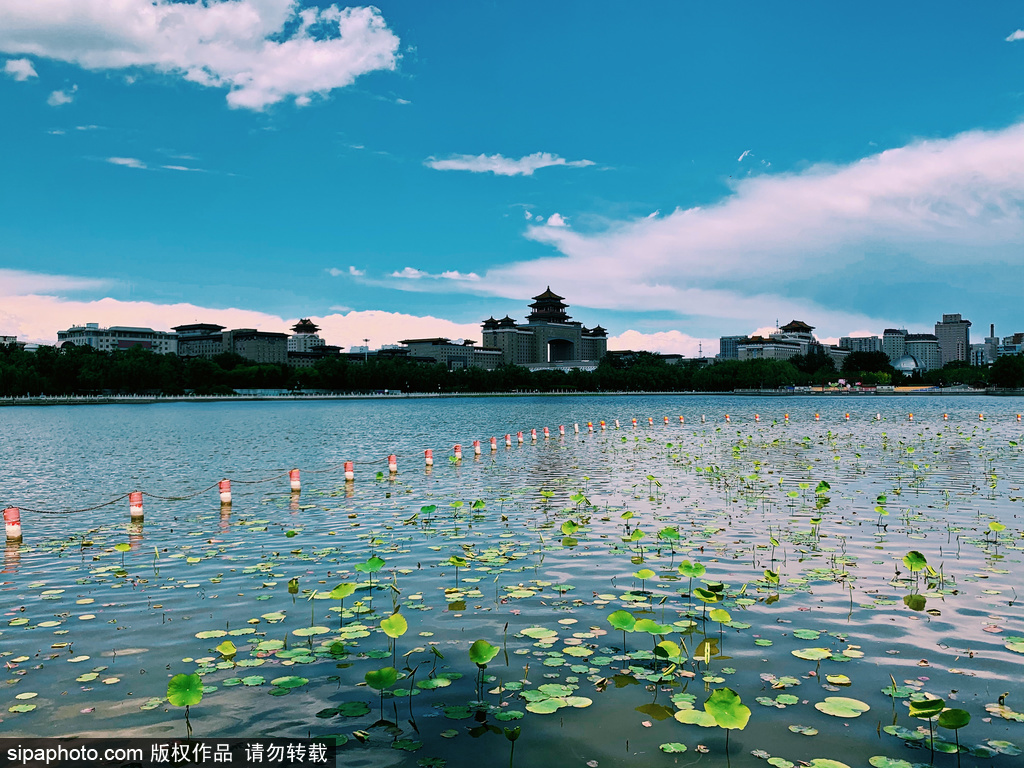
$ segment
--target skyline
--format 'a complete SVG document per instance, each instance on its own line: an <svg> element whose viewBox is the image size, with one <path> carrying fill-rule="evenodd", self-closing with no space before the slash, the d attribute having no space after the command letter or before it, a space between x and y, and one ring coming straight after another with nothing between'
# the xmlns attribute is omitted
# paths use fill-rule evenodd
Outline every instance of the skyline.
<svg viewBox="0 0 1024 768"><path fill-rule="evenodd" d="M489 8L398 2L357 9L286 0L240 0L193 5L135 0L13 0L0 9L0 97L10 118L0 124L7 168L0 203L0 332L38 343L77 323L163 327L194 321L273 330L310 316L334 345L389 344L410 334L479 339L483 317L523 314L524 301L548 285L566 297L575 320L611 329L609 347L714 354L720 336L754 333L794 318L809 322L825 340L901 327L928 332L943 313L961 313L981 331L993 322L1000 337L1024 329L1015 308L1024 258L1024 16L1010 2L969 9L950 3L836 8L800 3L789 16L750 3L722 9L659 4L642 17L602 2Z"/></svg>

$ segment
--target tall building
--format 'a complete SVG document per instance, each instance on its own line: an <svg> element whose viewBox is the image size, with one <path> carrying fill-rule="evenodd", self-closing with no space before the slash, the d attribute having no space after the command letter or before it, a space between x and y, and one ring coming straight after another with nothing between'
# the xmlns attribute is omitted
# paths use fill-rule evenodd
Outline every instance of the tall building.
<svg viewBox="0 0 1024 768"><path fill-rule="evenodd" d="M902 357L907 354L906 347L907 330L903 329L896 329L888 328L884 330L882 340L882 350L889 358L891 364L895 364Z"/></svg>
<svg viewBox="0 0 1024 768"><path fill-rule="evenodd" d="M967 361L970 353L970 340L969 329L972 322L962 319L961 313L955 314L943 314L941 322L935 324L935 336L937 337L940 349L942 366L954 361Z"/></svg>
<svg viewBox="0 0 1024 768"><path fill-rule="evenodd" d="M113 326L106 328L99 327L98 323L88 323L83 326L73 326L66 330L58 332L58 347L89 346L104 351L123 350L138 346L162 354L176 354L178 347L178 338L176 333L157 331L147 327L135 327Z"/></svg>
<svg viewBox="0 0 1024 768"><path fill-rule="evenodd" d="M853 352L879 352L883 351L882 340L879 336L869 336L865 337L840 337L839 347Z"/></svg>
<svg viewBox="0 0 1024 768"><path fill-rule="evenodd" d="M941 347L937 336L932 334L906 334L905 339L905 355L914 358L918 365L917 369L923 372L937 369L942 367Z"/></svg>
<svg viewBox="0 0 1024 768"><path fill-rule="evenodd" d="M850 350L821 344L813 334L814 327L797 320L793 320L767 337L756 336L743 339L737 343L738 360L757 359L768 359L785 360L795 356L820 353L829 355L837 368L841 367L843 360L850 354Z"/></svg>
<svg viewBox="0 0 1024 768"><path fill-rule="evenodd" d="M302 319L291 328L293 335L287 341L287 352L311 352L327 344L318 334L320 328L308 319Z"/></svg>
<svg viewBox="0 0 1024 768"><path fill-rule="evenodd" d="M501 350L501 362L533 368L559 367L593 368L607 352L607 331L599 325L589 330L579 322L572 321L563 298L548 288L543 293L535 297L525 324L517 324L513 318L507 316L499 321L492 317L483 322L483 347Z"/></svg>
<svg viewBox="0 0 1024 768"><path fill-rule="evenodd" d="M182 357L194 357L210 359L224 352L224 341L222 332L226 327L216 324L194 323L173 327L178 335L178 355Z"/></svg>
<svg viewBox="0 0 1024 768"><path fill-rule="evenodd" d="M741 336L724 336L720 337L720 350L718 355L716 356L718 360L739 360L739 355L738 346L739 342L743 341L748 337L740 335Z"/></svg>
<svg viewBox="0 0 1024 768"><path fill-rule="evenodd" d="M254 329L235 329L223 332L224 351L235 353L248 360L259 363L287 364L287 347L288 335L284 333L258 331Z"/></svg>

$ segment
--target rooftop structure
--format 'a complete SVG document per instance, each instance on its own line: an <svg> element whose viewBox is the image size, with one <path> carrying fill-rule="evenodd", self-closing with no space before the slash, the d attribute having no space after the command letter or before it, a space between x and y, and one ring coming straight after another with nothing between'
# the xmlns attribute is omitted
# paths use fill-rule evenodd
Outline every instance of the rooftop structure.
<svg viewBox="0 0 1024 768"><path fill-rule="evenodd" d="M57 347L89 346L102 351L124 350L134 347L140 347L161 354L176 354L178 347L178 337L176 333L159 331L146 327L112 326L108 328L101 328L98 323L88 323L84 325L74 326L57 334Z"/></svg>

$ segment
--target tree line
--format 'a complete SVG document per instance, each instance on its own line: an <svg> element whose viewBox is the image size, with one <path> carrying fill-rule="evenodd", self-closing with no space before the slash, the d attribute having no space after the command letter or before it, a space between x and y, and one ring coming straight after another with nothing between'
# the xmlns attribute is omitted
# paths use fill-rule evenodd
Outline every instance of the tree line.
<svg viewBox="0 0 1024 768"><path fill-rule="evenodd" d="M1024 355L1000 357L992 366L974 367L959 362L911 378L893 370L883 353L851 353L838 371L831 358L822 353L783 360L724 361L709 365L693 360L674 365L652 352L608 354L594 371L530 370L509 364L490 371L477 368L448 371L445 367L392 358L349 359L345 357L327 358L306 369L274 364L257 364L229 352L207 360L158 354L140 347L106 352L87 347L42 347L28 352L14 345L0 345L0 396L139 394L200 395L231 394L242 389L284 389L293 391L362 392L392 391L433 393L536 391L540 392L651 391L694 391L719 392L743 389L769 389L828 384L842 379L865 386L917 384L947 386L961 384L977 387L1024 388Z"/></svg>

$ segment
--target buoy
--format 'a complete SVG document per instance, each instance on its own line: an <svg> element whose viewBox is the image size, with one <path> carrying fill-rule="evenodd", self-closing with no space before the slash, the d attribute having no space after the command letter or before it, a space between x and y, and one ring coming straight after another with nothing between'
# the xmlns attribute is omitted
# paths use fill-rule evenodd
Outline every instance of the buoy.
<svg viewBox="0 0 1024 768"><path fill-rule="evenodd" d="M946 413L943 414L943 419L944 421L948 421L948 414ZM1018 419L1019 421L1019 418Z"/></svg>
<svg viewBox="0 0 1024 768"><path fill-rule="evenodd" d="M600 427L603 432L606 428L606 424L604 420L600 421Z"/></svg>
<svg viewBox="0 0 1024 768"><path fill-rule="evenodd" d="M524 442L523 433L522 431L518 431L517 434L517 441L520 445Z"/></svg>
<svg viewBox="0 0 1024 768"><path fill-rule="evenodd" d="M981 413L979 413L979 420L983 421L984 419L984 415Z"/></svg>
<svg viewBox="0 0 1024 768"><path fill-rule="evenodd" d="M912 421L913 419L913 415L914 414L910 413L908 415L908 421Z"/></svg>
<svg viewBox="0 0 1024 768"><path fill-rule="evenodd" d="M460 444L455 444L453 448L454 456L455 460L462 460L462 448Z"/></svg>
<svg viewBox="0 0 1024 768"><path fill-rule="evenodd" d="M579 434L579 425L578 423L574 423L574 432L575 434Z"/></svg>
<svg viewBox="0 0 1024 768"><path fill-rule="evenodd" d="M545 426L543 429L544 437L545 439L549 439L550 435L549 432L549 428Z"/></svg>
<svg viewBox="0 0 1024 768"><path fill-rule="evenodd" d="M537 431L534 427L532 430L531 428L531 440L536 443L537 437Z"/></svg>
<svg viewBox="0 0 1024 768"><path fill-rule="evenodd" d="M664 424L666 424L666 426L669 422L669 418L670 417L666 416L664 418Z"/></svg>
<svg viewBox="0 0 1024 768"><path fill-rule="evenodd" d="M20 509L17 507L7 507L3 512L6 534L6 538L8 542L18 542L22 540L22 531L20 521Z"/></svg>
<svg viewBox="0 0 1024 768"><path fill-rule="evenodd" d="M394 474L398 472L397 461L397 456L393 454L388 456L388 463L389 473Z"/></svg>
<svg viewBox="0 0 1024 768"><path fill-rule="evenodd" d="M565 426L563 425L559 425L559 435L564 437L565 433Z"/></svg>
<svg viewBox="0 0 1024 768"><path fill-rule="evenodd" d="M702 414L701 419L701 423L706 423L706 419L705 415Z"/></svg>
<svg viewBox="0 0 1024 768"><path fill-rule="evenodd" d="M653 426L653 417L650 417L648 418L649 426Z"/></svg>
<svg viewBox="0 0 1024 768"><path fill-rule="evenodd" d="M683 415L679 415L679 422L681 423L685 423Z"/></svg>
<svg viewBox="0 0 1024 768"><path fill-rule="evenodd" d="M615 422L615 428L618 429L620 428L620 423L618 419L616 419Z"/></svg>
<svg viewBox="0 0 1024 768"><path fill-rule="evenodd" d="M845 415L845 420L848 421L850 420L850 415L851 414L847 413Z"/></svg>
<svg viewBox="0 0 1024 768"><path fill-rule="evenodd" d="M433 464L433 455L431 449L426 449L424 452L425 459L425 463L426 467L431 467Z"/></svg>
<svg viewBox="0 0 1024 768"><path fill-rule="evenodd" d="M588 433L592 433L594 431L592 422L587 422Z"/></svg>
<svg viewBox="0 0 1024 768"><path fill-rule="evenodd" d="M880 413L876 413L875 421L880 421L881 419L881 417Z"/></svg>
<svg viewBox="0 0 1024 768"><path fill-rule="evenodd" d="M1016 420L1019 422L1021 422L1021 414L1018 413L1016 416Z"/></svg>
<svg viewBox="0 0 1024 768"><path fill-rule="evenodd" d="M290 489L294 491L301 491L300 470L297 468L289 470L289 475Z"/></svg>
<svg viewBox="0 0 1024 768"><path fill-rule="evenodd" d="M231 483L229 479L224 479L218 482L218 487L220 500L222 504L232 504Z"/></svg>
<svg viewBox="0 0 1024 768"><path fill-rule="evenodd" d="M474 440L473 445L474 455L481 455L481 446L479 440Z"/></svg>
<svg viewBox="0 0 1024 768"><path fill-rule="evenodd" d="M344 474L346 481L354 481L354 463L351 461L346 461L344 465Z"/></svg>
<svg viewBox="0 0 1024 768"><path fill-rule="evenodd" d="M510 448L511 446L511 436L510 434L506 434L504 440L506 448Z"/></svg>
<svg viewBox="0 0 1024 768"><path fill-rule="evenodd" d="M730 422L730 416L727 414L726 413L724 418L726 422Z"/></svg>
<svg viewBox="0 0 1024 768"><path fill-rule="evenodd" d="M760 418L759 414L755 414L755 416L754 418L755 422L759 422L760 420Z"/></svg>
<svg viewBox="0 0 1024 768"><path fill-rule="evenodd" d="M816 412L814 417L815 421L819 421L820 419L820 414L817 413Z"/></svg>
<svg viewBox="0 0 1024 768"><path fill-rule="evenodd" d="M498 451L497 450L497 438L495 437L491 437L490 440L490 448L492 452Z"/></svg>
<svg viewBox="0 0 1024 768"><path fill-rule="evenodd" d="M141 492L137 491L129 493L129 504L130 518L134 520L139 519L144 517L143 504L143 496Z"/></svg>
<svg viewBox="0 0 1024 768"><path fill-rule="evenodd" d="M635 428L637 425L637 420L636 418L632 418L632 426Z"/></svg>
<svg viewBox="0 0 1024 768"><path fill-rule="evenodd" d="M789 420L789 415L787 412L784 416L784 421L788 422Z"/></svg>

